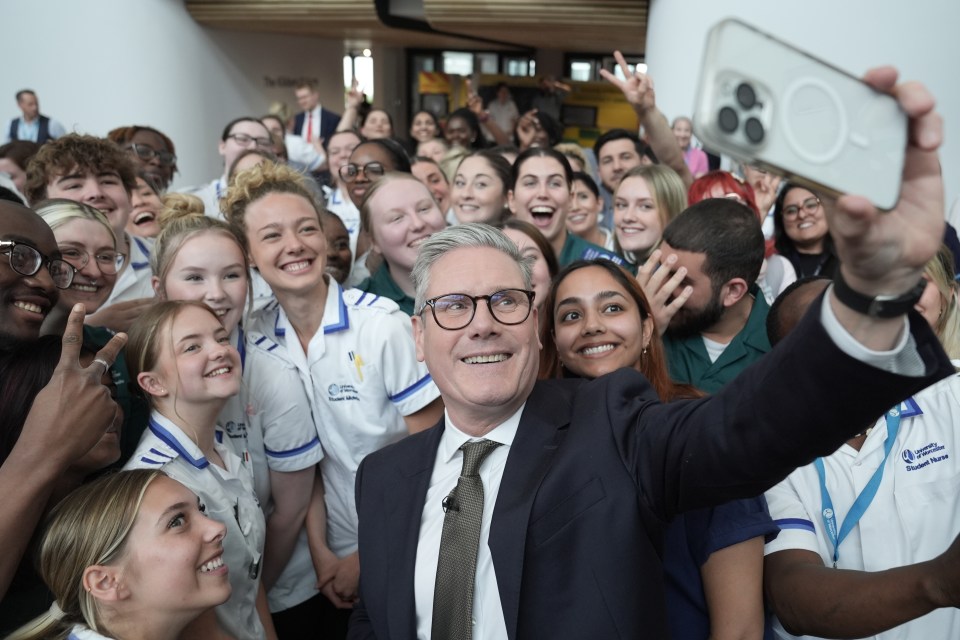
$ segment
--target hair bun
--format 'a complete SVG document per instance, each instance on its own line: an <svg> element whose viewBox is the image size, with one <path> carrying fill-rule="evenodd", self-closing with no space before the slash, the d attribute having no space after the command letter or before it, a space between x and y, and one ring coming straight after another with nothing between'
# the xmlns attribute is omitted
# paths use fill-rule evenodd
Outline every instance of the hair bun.
<svg viewBox="0 0 960 640"><path fill-rule="evenodd" d="M205 209L203 201L198 197L193 195L178 193L169 193L162 197L163 207L158 217L158 223L162 229L168 225L172 221L195 216L201 216L205 215Z"/></svg>

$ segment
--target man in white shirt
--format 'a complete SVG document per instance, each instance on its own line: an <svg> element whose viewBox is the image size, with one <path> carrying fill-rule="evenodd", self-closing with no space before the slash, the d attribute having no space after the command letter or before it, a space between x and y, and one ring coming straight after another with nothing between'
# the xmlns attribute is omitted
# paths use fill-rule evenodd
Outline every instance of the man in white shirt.
<svg viewBox="0 0 960 640"><path fill-rule="evenodd" d="M273 143L270 132L261 121L252 117L246 116L234 119L225 126L218 147L218 151L223 160L224 167L222 176L205 185L182 191L199 197L204 203L206 215L220 220L224 219L219 206L220 200L225 197L228 186L227 174L239 155L249 149L261 149L272 153Z"/></svg>
<svg viewBox="0 0 960 640"><path fill-rule="evenodd" d="M906 324L905 315L919 297L924 264L937 251L943 232L943 194L936 149L941 139L941 123L923 89L900 87L918 145L909 149L901 205L892 213L879 213L862 198L846 195L830 218L843 263L842 278L787 342L710 399L660 404L646 379L627 368L592 381L537 381L539 350L537 314L529 291L530 269L510 242L484 225L462 225L437 233L422 245L414 271L418 313L412 318L419 357L425 361L443 397L446 418L436 427L367 456L357 475L362 600L355 611L350 638L428 637L450 613L433 603L451 595L431 571L436 556L439 568L456 562L476 577L452 596L469 605L456 624L473 638L616 637L661 637L666 635L658 546L664 522L681 511L757 494L810 457L836 449L865 418L947 374L952 367L923 321ZM477 470L457 479L461 443L481 438L498 444ZM892 89L896 72L882 69L871 77L876 85ZM473 558L458 556L470 534L481 541ZM462 491L479 474L482 514L474 515L476 490ZM474 533L447 537L448 519L452 530L470 526ZM464 508L471 515L469 523L459 521ZM877 307L878 296L892 301ZM827 412L835 421L817 419Z"/></svg>
<svg viewBox="0 0 960 640"><path fill-rule="evenodd" d="M58 122L46 116L40 114L38 100L35 92L29 89L24 89L16 93L17 104L23 115L11 121L7 132L5 142L20 140L32 141L40 144L63 136L66 132L63 126Z"/></svg>

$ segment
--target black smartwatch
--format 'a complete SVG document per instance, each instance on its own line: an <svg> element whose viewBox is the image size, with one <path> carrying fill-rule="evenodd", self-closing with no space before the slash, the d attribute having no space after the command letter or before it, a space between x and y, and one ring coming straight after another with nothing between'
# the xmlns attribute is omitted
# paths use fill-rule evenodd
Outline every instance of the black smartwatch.
<svg viewBox="0 0 960 640"><path fill-rule="evenodd" d="M894 318L905 314L917 304L926 287L926 280L922 278L915 286L905 293L898 295L887 295L883 294L873 297L868 296L854 290L844 281L840 269L838 269L834 279L834 295L845 305L854 310L874 318Z"/></svg>

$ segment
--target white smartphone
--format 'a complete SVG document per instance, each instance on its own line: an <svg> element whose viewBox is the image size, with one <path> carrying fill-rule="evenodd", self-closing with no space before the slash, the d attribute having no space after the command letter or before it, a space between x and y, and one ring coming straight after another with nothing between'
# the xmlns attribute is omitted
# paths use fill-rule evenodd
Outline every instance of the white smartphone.
<svg viewBox="0 0 960 640"><path fill-rule="evenodd" d="M908 119L893 97L875 90L859 79L736 19L726 19L713 27L708 36L693 118L695 135L712 151L725 153L737 159L781 175L820 192L836 196L847 193L865 196L878 208L891 210L898 200L907 141Z"/></svg>

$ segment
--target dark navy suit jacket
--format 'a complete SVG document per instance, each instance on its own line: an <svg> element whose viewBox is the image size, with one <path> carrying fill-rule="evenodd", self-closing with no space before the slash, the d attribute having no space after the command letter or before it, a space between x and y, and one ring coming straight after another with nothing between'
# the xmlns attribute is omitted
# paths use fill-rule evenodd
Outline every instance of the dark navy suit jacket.
<svg viewBox="0 0 960 640"><path fill-rule="evenodd" d="M760 494L796 467L835 450L848 438L900 400L953 371L925 320L913 313L910 323L927 376L910 378L879 371L841 353L819 323L819 303L786 340L711 398L661 405L645 377L627 368L592 381L561 380L538 383L527 401L505 467L488 537L509 638L667 638L660 552L664 523L679 512ZM366 457L356 477L361 571L360 601L352 617L349 638L415 639L414 571L422 510L442 430L443 423Z"/></svg>
<svg viewBox="0 0 960 640"><path fill-rule="evenodd" d="M340 115L321 107L321 118L319 136L328 141L335 131L341 119ZM303 136L307 133L304 129L306 118L305 112L300 112L295 117L293 128L293 133Z"/></svg>

